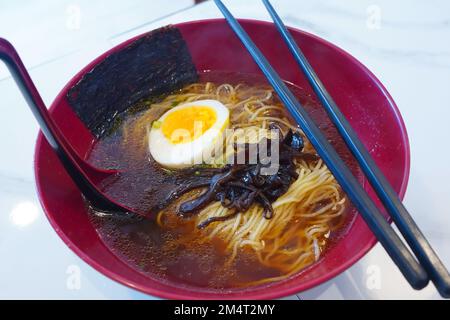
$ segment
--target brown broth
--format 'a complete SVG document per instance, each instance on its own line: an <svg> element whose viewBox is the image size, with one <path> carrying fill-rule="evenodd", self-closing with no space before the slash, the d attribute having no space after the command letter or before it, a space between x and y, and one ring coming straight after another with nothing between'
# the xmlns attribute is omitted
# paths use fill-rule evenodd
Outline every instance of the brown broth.
<svg viewBox="0 0 450 320"><path fill-rule="evenodd" d="M263 266L257 260L254 255L245 250L240 251L234 263L229 265L225 263L230 253L224 251L225 245L220 239L204 242L194 224L182 222L183 228L160 228L153 219L145 220L137 218L124 218L112 215L107 216L92 209L91 220L103 242L115 255L134 269L153 278L174 282L180 285L219 289L226 289L243 286L247 283L263 279L282 275L280 271ZM88 157L88 161L99 167L122 169L121 178L104 185L105 192L127 205L157 213L156 203L176 187L176 182L172 175L163 170L149 155L133 151L122 143L120 125L118 129L95 143ZM346 148L341 138L321 107L299 87L290 86L292 90L355 174L360 175L354 160ZM200 81L237 84L243 82L253 85L266 83L260 76L211 72L201 74ZM341 226L330 235L327 246L340 238L350 226L354 218L354 209L348 209ZM182 233L186 240L186 234L192 235L189 240L182 243L177 241ZM139 113L128 115L129 118L139 117ZM176 217L174 212L173 223L182 218ZM169 206L163 210L176 210Z"/></svg>

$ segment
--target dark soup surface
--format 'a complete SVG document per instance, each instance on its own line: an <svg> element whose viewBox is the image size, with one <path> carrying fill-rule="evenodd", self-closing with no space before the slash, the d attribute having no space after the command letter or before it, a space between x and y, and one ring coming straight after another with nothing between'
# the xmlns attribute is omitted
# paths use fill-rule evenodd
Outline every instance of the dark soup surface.
<svg viewBox="0 0 450 320"><path fill-rule="evenodd" d="M102 241L119 258L131 267L148 276L180 285L222 290L273 283L297 274L319 261L327 251L349 228L354 218L354 211L337 183L301 131L292 121L273 91L260 76L218 72L201 73L199 82L189 85L158 100L152 99L141 101L117 122L113 130L105 135L92 146L88 161L98 167L121 169L120 178L106 182L102 187L106 193L127 205L150 213L150 219L90 209L90 218ZM275 173L262 176L260 163L228 164L215 153L212 163L180 168L176 158L172 167L167 155L179 149L180 143L170 139L166 149L152 142L150 138L159 134L164 139L166 133L179 126L188 131L192 129L189 120L199 118L207 127L217 125L221 115L212 100L228 109L229 115L220 130L229 129L246 135L245 153L259 139L251 135L258 130L276 129L279 134L279 170ZM290 85L293 91L355 174L359 175L355 163L322 108L300 88ZM207 131L205 130L187 142L193 144ZM160 164L155 159L168 159L168 163ZM265 136L270 143L274 143L273 136ZM192 108L184 108L185 103L190 103ZM211 103L212 117L208 112Z"/></svg>

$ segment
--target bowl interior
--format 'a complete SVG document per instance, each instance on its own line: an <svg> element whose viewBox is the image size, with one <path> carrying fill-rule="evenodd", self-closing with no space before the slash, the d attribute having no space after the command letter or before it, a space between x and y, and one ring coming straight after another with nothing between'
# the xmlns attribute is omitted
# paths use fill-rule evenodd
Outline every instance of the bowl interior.
<svg viewBox="0 0 450 320"><path fill-rule="evenodd" d="M329 279L348 268L360 258L375 244L376 240L359 215L347 233L317 264L289 280L268 286L219 292L198 288L186 288L152 279L139 273L114 256L101 241L89 221L82 197L43 137L39 134L36 150L35 161L36 178L40 199L49 220L56 231L69 247L90 265L111 278L124 284L150 294L168 298L196 298L200 299L215 298L274 298L302 291ZM339 48L315 36L293 29L293 35L319 76L397 192L403 197L406 187L409 170L409 148L405 128L395 104L379 81L361 64ZM218 70L261 74L260 71L223 19L184 23L177 25L187 43L198 70ZM246 20L241 20L243 26L283 79L303 88L312 94L311 90L273 25L265 22ZM80 80L82 76L110 53L122 49L131 39L96 59L72 79L57 97L51 107L52 114L66 136L80 154L86 154L92 142L92 136L69 107L66 98L67 90ZM371 189L363 182L368 193L373 197Z"/></svg>

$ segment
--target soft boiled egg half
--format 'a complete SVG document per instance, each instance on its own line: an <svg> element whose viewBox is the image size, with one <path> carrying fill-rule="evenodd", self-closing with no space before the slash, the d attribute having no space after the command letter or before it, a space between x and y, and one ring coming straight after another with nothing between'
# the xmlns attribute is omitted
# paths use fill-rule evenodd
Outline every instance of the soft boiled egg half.
<svg viewBox="0 0 450 320"><path fill-rule="evenodd" d="M158 120L153 122L149 135L149 150L153 159L166 168L182 168L203 163L204 158L212 153L217 143L222 140L223 132L228 125L229 121L229 109L217 100L200 100L179 105L164 113Z"/></svg>

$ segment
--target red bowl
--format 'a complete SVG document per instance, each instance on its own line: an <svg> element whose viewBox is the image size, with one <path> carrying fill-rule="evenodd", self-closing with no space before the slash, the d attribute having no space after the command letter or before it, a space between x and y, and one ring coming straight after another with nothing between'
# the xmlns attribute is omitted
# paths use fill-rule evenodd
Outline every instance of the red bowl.
<svg viewBox="0 0 450 320"><path fill-rule="evenodd" d="M330 249L318 263L296 276L285 281L262 287L254 287L223 292L209 290L204 288L184 287L176 283L162 282L139 273L117 258L102 242L90 222L80 193L65 171L43 136L39 133L35 153L35 172L39 197L48 219L61 239L80 257L91 266L112 279L133 288L149 294L165 298L210 299L263 299L276 298L293 294L320 284L344 271L356 262L374 246L376 239L359 215L343 238ZM353 57L337 47L313 35L294 29L289 29L329 91L401 198L405 193L409 172L409 147L406 130L397 107L387 91L371 72ZM220 70L250 73L260 73L259 69L223 19L183 23L177 25L187 43L198 70ZM312 92L273 24L259 21L241 20L243 26L283 79L287 80ZM67 91L91 69L108 55L123 48L138 36L119 45L97 58L71 79L52 104L51 113L69 140L80 154L86 154L92 142L92 137L70 108L66 99ZM375 195L366 184L362 182L373 199Z"/></svg>

